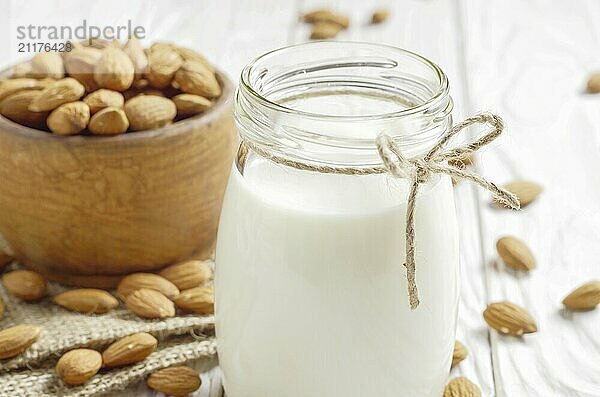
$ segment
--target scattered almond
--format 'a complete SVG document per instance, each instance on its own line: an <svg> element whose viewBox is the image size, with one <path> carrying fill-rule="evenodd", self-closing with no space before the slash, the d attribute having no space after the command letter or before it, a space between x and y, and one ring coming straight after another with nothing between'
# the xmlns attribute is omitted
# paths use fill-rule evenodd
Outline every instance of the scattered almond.
<svg viewBox="0 0 600 397"><path fill-rule="evenodd" d="M144 360L149 355L157 348L158 340L148 333L141 332L124 337L111 344L102 354L103 364L107 367L114 367L131 364Z"/></svg>
<svg viewBox="0 0 600 397"><path fill-rule="evenodd" d="M321 9L310 12L303 15L303 20L308 23L313 23L326 22L336 24L340 26L341 28L346 29L349 27L349 19L347 16L340 14L328 9Z"/></svg>
<svg viewBox="0 0 600 397"><path fill-rule="evenodd" d="M123 49L125 53L129 56L133 64L135 73L135 80L139 80L145 72L148 65L148 59L139 40L135 37L131 37L126 44Z"/></svg>
<svg viewBox="0 0 600 397"><path fill-rule="evenodd" d="M322 22L318 22L313 25L310 37L310 39L315 40L319 40L330 39L336 37L337 35L342 29L340 25L329 22L324 21Z"/></svg>
<svg viewBox="0 0 600 397"><path fill-rule="evenodd" d="M524 334L533 333L537 331L537 326L534 320L526 310L515 304L506 301L489 304L483 314L483 316L488 325L501 333L516 336L520 336Z"/></svg>
<svg viewBox="0 0 600 397"><path fill-rule="evenodd" d="M112 46L108 46L102 50L102 54L98 62L94 68L94 79L100 88L106 88L118 91L123 91L129 88L133 82L135 74L135 69L133 63L127 54L122 50Z"/></svg>
<svg viewBox="0 0 600 397"><path fill-rule="evenodd" d="M566 308L573 310L590 310L595 308L600 302L600 280L594 280L581 285L564 298L562 302Z"/></svg>
<svg viewBox="0 0 600 397"><path fill-rule="evenodd" d="M59 294L53 297L53 302L61 306L70 310L82 313L88 313L101 314L106 313L115 308L119 305L118 300L108 292L100 289L86 288L82 288L80 289L74 289Z"/></svg>
<svg viewBox="0 0 600 397"><path fill-rule="evenodd" d="M9 96L14 94L20 91L30 89L40 89L38 80L30 78L18 78L16 79L11 79L0 82L0 102Z"/></svg>
<svg viewBox="0 0 600 397"><path fill-rule="evenodd" d="M92 47L86 47L82 46L76 48L71 52L67 54L64 61L66 70L69 75L83 84L88 92L93 91L99 87L94 79L94 69L99 60L102 55L102 51Z"/></svg>
<svg viewBox="0 0 600 397"><path fill-rule="evenodd" d="M125 113L122 109L115 107L107 107L92 116L90 120L88 128L93 134L100 135L111 135L120 134L126 132L129 127L129 122Z"/></svg>
<svg viewBox="0 0 600 397"><path fill-rule="evenodd" d="M380 9L375 10L372 15L371 22L373 24L377 24L382 23L388 19L389 15L390 14L388 9L384 8L380 8Z"/></svg>
<svg viewBox="0 0 600 397"><path fill-rule="evenodd" d="M163 88L169 86L176 72L184 62L177 51L170 49L163 49L158 50L152 51L148 58L148 67L145 76L151 85L158 88Z"/></svg>
<svg viewBox="0 0 600 397"><path fill-rule="evenodd" d="M60 79L64 77L65 68L64 67L62 56L55 52L40 52L33 57L31 61L32 70L31 71L33 77L40 78L45 78Z"/></svg>
<svg viewBox="0 0 600 397"><path fill-rule="evenodd" d="M481 392L479 388L473 383L465 377L458 377L451 380L447 385L444 391L443 397L481 397Z"/></svg>
<svg viewBox="0 0 600 397"><path fill-rule="evenodd" d="M600 72L599 72L592 74L589 78L587 84L587 92L590 93L600 93Z"/></svg>
<svg viewBox="0 0 600 397"><path fill-rule="evenodd" d="M71 135L75 135L87 128L90 118L90 113L89 106L85 103L81 101L77 101L64 104L53 110L47 118L47 126L54 134L66 136Z"/></svg>
<svg viewBox="0 0 600 397"><path fill-rule="evenodd" d="M105 89L99 89L87 95L83 100L90 108L90 113L94 114L103 109L109 107L113 107L122 108L124 104L124 99L123 95L119 92L111 90Z"/></svg>
<svg viewBox="0 0 600 397"><path fill-rule="evenodd" d="M28 270L15 270L5 274L2 278L2 282L4 286L12 295L28 302L37 301L46 295L47 289L46 281L39 273Z"/></svg>
<svg viewBox="0 0 600 397"><path fill-rule="evenodd" d="M11 327L0 331L0 359L5 359L14 357L20 354L29 348L34 343L37 341L41 332L41 328L37 326L24 324Z"/></svg>
<svg viewBox="0 0 600 397"><path fill-rule="evenodd" d="M176 106L177 110L177 115L181 117L195 115L203 112L210 108L214 104L208 99L198 95L188 94L180 94L173 97L172 99Z"/></svg>
<svg viewBox="0 0 600 397"><path fill-rule="evenodd" d="M174 300L177 307L185 311L200 314L214 314L214 293L213 288L209 286L197 287L182 291Z"/></svg>
<svg viewBox="0 0 600 397"><path fill-rule="evenodd" d="M117 295L124 299L132 292L143 288L158 291L170 299L173 299L179 295L179 289L171 282L165 278L159 275L151 273L133 273L123 278L120 282L117 288Z"/></svg>
<svg viewBox="0 0 600 397"><path fill-rule="evenodd" d="M197 390L201 385L201 380L197 372L192 368L185 366L174 366L158 370L150 375L147 380L147 385L152 389L170 396L177 397L184 397Z"/></svg>
<svg viewBox="0 0 600 397"><path fill-rule="evenodd" d="M61 356L56 365L55 369L57 374L62 381L69 385L80 385L86 382L98 372L102 365L102 355L98 352L91 349L80 348L69 351Z"/></svg>
<svg viewBox="0 0 600 397"><path fill-rule="evenodd" d="M131 129L135 131L139 131L162 127L171 123L177 114L177 110L175 104L170 99L152 95L140 95L128 100L125 104L124 109L130 124Z"/></svg>
<svg viewBox="0 0 600 397"><path fill-rule="evenodd" d="M541 186L533 182L529 181L522 180L518 180L505 185L504 187L508 190L516 195L520 202L521 208L528 206L530 204L538 197L542 190Z"/></svg>
<svg viewBox="0 0 600 397"><path fill-rule="evenodd" d="M212 269L209 261L191 260L172 265L162 270L159 274L160 275L170 281L179 288L180 291L200 286L210 280L212 276Z"/></svg>
<svg viewBox="0 0 600 397"><path fill-rule="evenodd" d="M530 271L536 267L536 261L534 255L524 242L513 236L506 236L499 239L496 244L496 248L499 255L507 266L513 269L521 271Z"/></svg>
<svg viewBox="0 0 600 397"><path fill-rule="evenodd" d="M37 112L49 111L57 108L61 105L78 100L85 94L85 87L78 81L70 77L68 77L54 82L42 90L39 96L32 101L28 108L30 111Z"/></svg>
<svg viewBox="0 0 600 397"><path fill-rule="evenodd" d="M178 87L185 93L194 94L209 98L218 97L221 93L221 88L214 73L203 64L199 62L191 61L186 61L176 73L174 80Z"/></svg>
<svg viewBox="0 0 600 397"><path fill-rule="evenodd" d="M0 114L5 117L15 122L28 127L37 128L42 128L45 124L46 119L49 113L47 112L33 112L28 109L30 105L40 94L40 90L25 90L13 94L5 98L0 104Z"/></svg>
<svg viewBox="0 0 600 397"><path fill-rule="evenodd" d="M175 316L175 307L172 301L160 292L150 289L143 288L134 291L127 296L125 303L128 309L140 317L150 319L161 319Z"/></svg>
<svg viewBox="0 0 600 397"><path fill-rule="evenodd" d="M458 364L466 358L468 354L468 350L467 349L459 340L455 341L455 345L453 351L452 363L452 367L456 366Z"/></svg>

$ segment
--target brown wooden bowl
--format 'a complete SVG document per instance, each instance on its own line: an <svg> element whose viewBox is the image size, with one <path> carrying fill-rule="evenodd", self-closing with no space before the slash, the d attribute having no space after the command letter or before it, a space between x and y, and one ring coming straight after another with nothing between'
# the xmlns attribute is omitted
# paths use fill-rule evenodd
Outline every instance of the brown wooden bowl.
<svg viewBox="0 0 600 397"><path fill-rule="evenodd" d="M19 261L52 279L75 285L103 287L113 286L123 274L141 271L153 271L191 256L208 256L213 251L222 200L237 142L232 112L233 85L223 74L217 73L224 92L212 108L203 114L159 129L108 137L76 136L64 137L22 126L0 116L0 232Z"/></svg>

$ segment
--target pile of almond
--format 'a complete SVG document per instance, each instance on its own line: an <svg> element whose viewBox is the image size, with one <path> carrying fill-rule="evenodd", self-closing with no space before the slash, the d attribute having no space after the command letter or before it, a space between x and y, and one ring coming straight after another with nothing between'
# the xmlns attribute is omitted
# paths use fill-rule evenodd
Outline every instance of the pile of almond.
<svg viewBox="0 0 600 397"><path fill-rule="evenodd" d="M73 45L72 51L63 53L46 52L38 54L28 61L14 67L10 78L0 82L0 114L13 121L26 126L62 135L113 135L157 128L205 112L221 94L221 87L212 65L201 55L193 50L166 43L155 43L145 50L137 39L133 38L123 45L117 41L87 41Z"/></svg>

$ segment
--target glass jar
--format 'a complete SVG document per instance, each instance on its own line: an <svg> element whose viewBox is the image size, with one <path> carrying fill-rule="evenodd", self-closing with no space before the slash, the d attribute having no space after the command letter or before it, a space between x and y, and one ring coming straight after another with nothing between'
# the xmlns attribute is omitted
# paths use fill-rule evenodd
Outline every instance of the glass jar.
<svg viewBox="0 0 600 397"><path fill-rule="evenodd" d="M409 308L404 264L406 207L410 181L386 174L346 175L303 170L275 163L242 146L231 174L220 221L216 255L216 312L219 355L228 397L318 397L440 397L448 375L454 343L459 291L458 234L451 179L446 175L433 174L419 187L415 215L417 280L421 303L416 311ZM382 166L374 140L380 132L391 136L407 157L423 155L451 125L452 104L446 77L439 67L419 55L392 47L362 43L316 42L279 49L261 56L243 70L236 100L236 119L241 139L274 155L309 165L360 168Z"/></svg>

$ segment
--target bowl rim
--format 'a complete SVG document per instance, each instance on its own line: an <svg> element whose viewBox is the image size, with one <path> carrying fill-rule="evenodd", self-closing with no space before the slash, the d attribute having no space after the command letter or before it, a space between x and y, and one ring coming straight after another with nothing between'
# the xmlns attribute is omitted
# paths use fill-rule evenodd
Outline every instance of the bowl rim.
<svg viewBox="0 0 600 397"><path fill-rule="evenodd" d="M97 144L105 143L108 144L130 142L165 136L172 136L180 133L189 131L190 126L197 127L203 125L207 125L214 121L233 99L234 91L233 83L223 71L216 69L215 72L217 79L220 83L222 92L215 102L213 106L206 111L198 115L187 118L159 128L135 132L131 132L110 136L89 136L79 135L63 136L54 134L50 132L29 127L20 124L0 115L0 134L13 134L35 139L60 141L69 144L80 144L84 143ZM0 75L10 72L10 67L0 73Z"/></svg>

